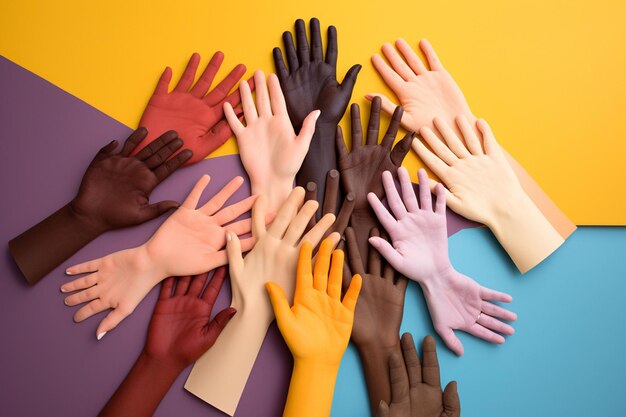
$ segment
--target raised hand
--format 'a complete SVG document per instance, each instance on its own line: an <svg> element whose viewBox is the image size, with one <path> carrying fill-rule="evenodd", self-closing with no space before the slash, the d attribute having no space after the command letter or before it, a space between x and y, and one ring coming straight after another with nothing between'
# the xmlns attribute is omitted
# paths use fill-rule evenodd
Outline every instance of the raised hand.
<svg viewBox="0 0 626 417"><path fill-rule="evenodd" d="M180 373L211 347L236 311L230 307L221 311L211 320L212 309L224 281L226 268L218 268L204 290L208 273L204 273L193 277L167 278L162 284L160 294L151 318L146 343L142 352L130 372L100 413L99 417L112 417L130 415L138 417L152 416L158 405ZM139 395L142 401L136 401Z"/></svg>
<svg viewBox="0 0 626 417"><path fill-rule="evenodd" d="M336 243L329 238L322 242L313 270L312 263L312 245L308 242L302 245L298 261L298 270L296 278L296 290L292 307L281 286L274 282L266 283L279 328L294 358L294 368L283 417L329 416L330 412L334 387L341 359L347 347L352 327L354 313L362 281L358 274L353 277L342 300L341 295L343 264L343 253L340 249L333 252L331 262L331 252Z"/></svg>
<svg viewBox="0 0 626 417"><path fill-rule="evenodd" d="M252 194L267 196L269 213L275 213L284 202L292 189L295 177L308 151L310 142L313 136L316 121L320 114L319 110L311 112L306 119L300 133L296 135L288 116L285 100L276 75L270 74L266 85L264 73L259 70L254 73L254 81L256 88L256 107L248 83L240 83L240 92L246 126L242 124L229 102L224 103L224 113L236 137L242 162L250 179Z"/></svg>
<svg viewBox="0 0 626 417"><path fill-rule="evenodd" d="M379 253L371 247L367 254L361 254L357 243L355 233L352 228L348 228L346 232L349 266L344 269L344 288L348 283L346 278L353 273L363 276L363 282L358 304L355 311L354 323L351 339L358 349L365 375L371 405L374 410L381 400L390 401L390 387L388 379L387 366L390 354L399 348L399 333L403 315L405 294L407 285L407 279L397 274L389 264L382 261ZM375 228L370 232L370 236L380 237L379 230Z"/></svg>
<svg viewBox="0 0 626 417"><path fill-rule="evenodd" d="M382 141L378 143L381 103L377 97L372 103L365 141L363 139L359 106L353 103L351 107L352 143L351 152L347 150L341 128L337 127L336 143L338 154L338 161L344 192L354 194L354 208L351 218L350 225L354 228L360 252L365 254L368 250L367 240L371 229L379 225L367 201L367 192L372 192L382 198L383 192L381 177L382 172L386 170L395 172L402 162L409 150L413 136L412 132L406 135L393 147L403 112L399 106L395 111Z"/></svg>
<svg viewBox="0 0 626 417"><path fill-rule="evenodd" d="M313 18L310 22L310 46L307 38L304 20L298 19L295 25L296 31L297 49L294 43L291 32L283 32L284 50L288 68L285 64L281 50L275 47L273 52L276 70L285 97L289 115L296 132L300 131L305 118L314 110L320 110L321 114L317 122L315 134L308 153L296 178L296 184L305 187L308 182L313 181L322 189L327 172L337 168L335 147L333 141L337 125L343 116L349 102L361 65L354 65L347 72L341 84L337 82L336 67L338 50L336 29L333 25L328 28L328 42L325 57L322 51L322 45L319 19Z"/></svg>
<svg viewBox="0 0 626 417"><path fill-rule="evenodd" d="M404 167L398 170L402 193L402 199L395 186L391 173L387 172L383 174L384 187L391 213L385 208L376 195L369 193L368 199L380 221L391 237L392 244L378 237L371 237L369 241L393 267L408 278L418 282L422 288L435 329L449 348L458 355L462 355L464 350L460 340L454 335L454 330L462 330L493 343L504 343L505 339L499 333L510 335L514 334L514 328L500 320L516 320L515 314L490 301L511 302L512 296L480 286L470 278L457 272L449 262L446 230L445 195L441 184L436 187L437 201L434 210L429 189L424 185L429 182L426 173L423 169L418 172L420 184L420 200L418 204L408 173Z"/></svg>
<svg viewBox="0 0 626 417"><path fill-rule="evenodd" d="M66 271L66 275L89 274L61 286L61 292L78 292L65 298L65 304L71 306L87 303L74 314L74 321L79 322L108 309L113 309L101 322L97 330L98 339L118 325L124 318L131 314L139 303L153 287L168 276L179 276L196 275L227 263L226 252L223 248L226 242L226 230L241 235L248 233L251 227L250 218L230 223L251 208L255 197L249 197L228 207L220 209L244 181L241 177L236 177L204 205L196 209L202 192L209 183L209 177L205 174L196 184L181 206L172 214L146 243L135 248L120 251L101 258L70 267ZM241 243L245 250L251 249L255 238L247 238Z"/></svg>
<svg viewBox="0 0 626 417"><path fill-rule="evenodd" d="M381 401L378 407L377 417L460 417L460 404L456 380L448 383L442 393L440 378L440 373L436 350L435 339L431 336L425 336L422 346L422 359L421 364L411 333L405 333L402 337L402 354L398 351L391 355L389 359L389 378L391 385L391 402Z"/></svg>
<svg viewBox="0 0 626 417"><path fill-rule="evenodd" d="M227 102L234 107L240 103L240 96L238 91L228 94L245 73L246 67L240 63L213 89L209 91L215 77L224 59L223 52L216 52L198 80L194 85L196 74L201 57L197 52L192 55L184 72L175 88L170 93L169 88L173 72L169 66L163 72L140 120L140 126L148 127L150 134L138 147L137 151L142 150L152 138L170 129L175 129L184 141L186 146L193 151L193 157L186 161L186 165L201 161L224 143L233 134L224 117L223 104Z"/></svg>
<svg viewBox="0 0 626 417"><path fill-rule="evenodd" d="M84 175L77 195L71 202L38 224L9 242L10 251L20 269L29 283L34 284L53 269L89 242L106 231L140 224L155 218L180 205L175 201L166 201L150 204L148 199L154 188L192 156L192 152L187 149L180 151L184 143L173 130L163 134L134 156L129 156L146 137L147 129L139 128L129 136L121 150L117 152L118 142L114 140L99 151L89 165Z"/></svg>

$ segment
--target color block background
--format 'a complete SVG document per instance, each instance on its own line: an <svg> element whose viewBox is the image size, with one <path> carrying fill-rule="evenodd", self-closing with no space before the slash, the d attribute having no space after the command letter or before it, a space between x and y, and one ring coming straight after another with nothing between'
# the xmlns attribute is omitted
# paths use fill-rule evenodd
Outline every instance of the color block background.
<svg viewBox="0 0 626 417"><path fill-rule="evenodd" d="M271 48L279 45L282 31L292 29L295 18L320 17L322 25L335 24L339 34L339 73L343 75L352 63L364 64L353 99L364 104L364 93L384 90L382 83L369 60L384 42L403 37L412 44L426 36L438 51L441 59L463 89L475 113L488 119L501 142L577 225L626 225L626 196L620 191L626 178L623 160L626 149L626 126L620 117L626 105L626 24L626 2L619 0L573 0L509 2L492 0L431 2L406 0L384 3L373 1L229 1L183 0L175 3L159 0L94 2L29 0L0 2L0 53L129 126L135 126L163 67L170 64L179 75L192 51L200 51L205 63L217 48L225 52L228 70L238 62L247 64L249 76L256 67L272 72ZM593 205L579 195L605 195L609 202ZM237 152L232 139L217 155ZM417 160L413 154L405 161L414 173Z"/></svg>

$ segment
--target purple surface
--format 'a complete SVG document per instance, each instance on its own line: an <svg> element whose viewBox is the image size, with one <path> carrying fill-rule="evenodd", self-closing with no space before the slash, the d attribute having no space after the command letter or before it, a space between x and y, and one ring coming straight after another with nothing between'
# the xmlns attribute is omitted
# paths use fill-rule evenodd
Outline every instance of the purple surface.
<svg viewBox="0 0 626 417"><path fill-rule="evenodd" d="M97 150L112 139L124 139L130 132L129 128L28 71L0 56L0 124L4 132L0 147L3 162L0 166L0 191L4 202L0 207L2 251L0 266L3 276L0 280L0 327L2 331L0 350L0 416L28 416L61 415L68 417L96 415L123 379L143 346L148 322L156 299L157 289L152 291L129 318L99 342L95 338L96 327L103 313L80 324L73 324L72 316L77 307L66 307L58 287L68 280L62 272L66 267L144 242L165 218L160 218L139 227L107 233L91 243L33 287L28 286L10 257L6 242L65 204L74 196L85 168ZM291 368L291 356L274 324L266 338L235 416L281 416ZM208 173L213 178L204 196L205 200L235 175L246 177L238 156L234 155L204 161L175 173L154 191L153 200L182 199L202 173ZM187 369L178 379L157 410L155 416L221 416L225 415L182 389L190 369ZM449 218L449 234L474 225L453 214ZM229 304L230 291L226 287L218 299L215 312ZM232 199L239 200L249 193L247 183Z"/></svg>

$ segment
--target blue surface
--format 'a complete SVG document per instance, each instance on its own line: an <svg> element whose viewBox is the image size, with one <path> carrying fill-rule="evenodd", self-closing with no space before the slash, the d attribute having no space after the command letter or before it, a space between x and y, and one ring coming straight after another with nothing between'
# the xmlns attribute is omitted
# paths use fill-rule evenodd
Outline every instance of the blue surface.
<svg viewBox="0 0 626 417"><path fill-rule="evenodd" d="M488 229L466 229L450 237L450 256L456 269L471 277L484 286L510 293L514 298L511 309L519 314L514 326L517 332L502 345L491 345L458 331L465 348L465 356L458 358L445 348L437 336L437 341L443 384L455 378L458 382L463 417L607 416L626 415L621 397L626 373L626 334L626 227L580 227L555 254L522 277ZM366 389L358 356L351 345L344 357L337 382L332 413L333 417L363 417L369 415ZM402 330L411 332L417 340L434 332L419 287L412 282L407 292Z"/></svg>

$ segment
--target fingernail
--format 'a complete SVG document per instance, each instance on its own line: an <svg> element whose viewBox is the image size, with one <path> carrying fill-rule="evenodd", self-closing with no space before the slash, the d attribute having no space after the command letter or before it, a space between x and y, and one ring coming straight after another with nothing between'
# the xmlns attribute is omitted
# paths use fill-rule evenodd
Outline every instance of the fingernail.
<svg viewBox="0 0 626 417"><path fill-rule="evenodd" d="M231 241L231 237L230 232L227 231L226 234L226 241L229 242Z"/></svg>
<svg viewBox="0 0 626 417"><path fill-rule="evenodd" d="M370 100L374 97L370 94L366 94L365 97L367 100Z"/></svg>
<svg viewBox="0 0 626 417"><path fill-rule="evenodd" d="M105 331L106 332L102 332L97 335L97 339L98 341L102 339L107 332Z"/></svg>
<svg viewBox="0 0 626 417"><path fill-rule="evenodd" d="M65 271L66 276L67 275L73 275L71 271L68 269Z"/></svg>
<svg viewBox="0 0 626 417"><path fill-rule="evenodd" d="M61 287L60 290L62 293L66 293L69 291L63 287Z"/></svg>
<svg viewBox="0 0 626 417"><path fill-rule="evenodd" d="M316 110L314 113L314 120L316 121L319 117L321 114L321 110Z"/></svg>
<svg viewBox="0 0 626 417"><path fill-rule="evenodd" d="M228 317L229 319L233 317L236 314L237 310L233 308L232 308L228 315Z"/></svg>
<svg viewBox="0 0 626 417"><path fill-rule="evenodd" d="M69 305L67 299L64 299L64 303L67 307Z"/></svg>

